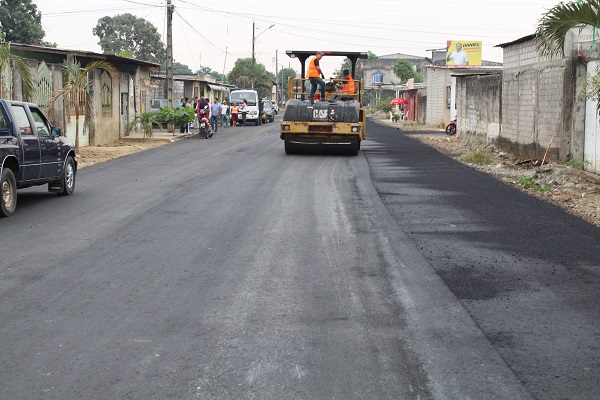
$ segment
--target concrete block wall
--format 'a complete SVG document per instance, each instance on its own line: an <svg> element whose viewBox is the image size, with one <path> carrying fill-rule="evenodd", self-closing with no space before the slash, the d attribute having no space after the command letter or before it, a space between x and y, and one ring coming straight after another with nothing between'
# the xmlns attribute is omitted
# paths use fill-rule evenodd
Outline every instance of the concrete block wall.
<svg viewBox="0 0 600 400"><path fill-rule="evenodd" d="M540 56L536 48L534 38L525 41L504 46L504 67L500 84L500 96L493 94L493 83L482 77L458 77L456 85L458 126L459 133L497 144L501 148L518 156L521 160L532 159L542 159L545 155L547 161L567 162L571 157L583 158L585 134L585 101L578 97L586 74L585 59L600 59L600 51L597 45L593 52L588 51L592 42L590 29L580 31L574 28L567 36L565 47L566 56L549 58ZM428 73L428 79L436 76Z"/></svg>
<svg viewBox="0 0 600 400"><path fill-rule="evenodd" d="M542 158L549 146L548 158L553 161L566 161L570 154L571 126L571 112L574 98L573 94L572 63L570 58L536 63L522 63L518 66L511 68L506 68L503 72L502 93L503 91L502 108L501 133L498 141L502 147L523 159L528 158ZM528 59L534 60L535 56Z"/></svg>
<svg viewBox="0 0 600 400"><path fill-rule="evenodd" d="M448 93L447 82L450 81L449 76L450 70L439 68L427 68L427 79L428 85L426 115L426 124L433 125L444 124L449 117L448 102Z"/></svg>
<svg viewBox="0 0 600 400"><path fill-rule="evenodd" d="M502 77L501 74L489 75L457 77L457 105L458 131L460 135L473 136L480 140L488 142L496 142L500 134L501 118L502 82Z"/></svg>
<svg viewBox="0 0 600 400"><path fill-rule="evenodd" d="M517 68L529 66L543 62L549 61L550 59L540 55L536 48L534 40L524 42L515 44L504 48L503 55L503 66L508 69L513 68Z"/></svg>
<svg viewBox="0 0 600 400"><path fill-rule="evenodd" d="M184 86L184 81L174 80L173 83L173 107L178 107L180 102L181 98L186 96Z"/></svg>

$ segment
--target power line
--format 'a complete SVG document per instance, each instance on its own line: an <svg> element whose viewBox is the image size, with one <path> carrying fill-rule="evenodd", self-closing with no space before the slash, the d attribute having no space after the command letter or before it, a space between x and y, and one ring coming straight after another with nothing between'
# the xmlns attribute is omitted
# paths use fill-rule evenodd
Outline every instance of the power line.
<svg viewBox="0 0 600 400"><path fill-rule="evenodd" d="M201 37L213 46L220 50L221 50L224 54L225 50L215 44L205 37L192 25L191 25L176 9L175 12L189 27Z"/></svg>

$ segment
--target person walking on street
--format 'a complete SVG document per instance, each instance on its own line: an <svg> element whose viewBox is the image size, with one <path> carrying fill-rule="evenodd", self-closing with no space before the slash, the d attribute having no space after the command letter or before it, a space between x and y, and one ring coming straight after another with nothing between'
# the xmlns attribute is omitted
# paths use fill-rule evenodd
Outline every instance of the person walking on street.
<svg viewBox="0 0 600 400"><path fill-rule="evenodd" d="M193 108L193 105L189 102L189 98L186 97L184 100L184 108ZM186 128L186 132L187 134L191 134L191 122L188 122Z"/></svg>
<svg viewBox="0 0 600 400"><path fill-rule="evenodd" d="M215 97L210 107L211 111L211 124L214 128L214 132L217 133L221 112L221 105Z"/></svg>
<svg viewBox="0 0 600 400"><path fill-rule="evenodd" d="M195 110L194 115L194 119L192 127L195 129L197 129L199 128L197 115L198 105L199 100L198 96L195 96L194 99L192 106L194 109Z"/></svg>
<svg viewBox="0 0 600 400"><path fill-rule="evenodd" d="M246 117L248 110L247 102L246 99L244 99L242 100L242 104L240 110L240 111L242 115L242 126L245 126L246 124Z"/></svg>
<svg viewBox="0 0 600 400"><path fill-rule="evenodd" d="M229 127L230 123L229 125L228 110L229 106L227 104L226 100L223 100L221 107L222 126L226 127L225 128Z"/></svg>
<svg viewBox="0 0 600 400"><path fill-rule="evenodd" d="M185 97L187 98L182 98L181 104L180 108L191 108L192 106L189 102L189 98ZM189 122L184 125L181 125L180 128L180 133L185 133L189 134L190 133L189 126L190 128L190 124Z"/></svg>
<svg viewBox="0 0 600 400"><path fill-rule="evenodd" d="M231 126L234 127L237 125L239 109L240 108L236 105L238 104L234 102L231 107Z"/></svg>
<svg viewBox="0 0 600 400"><path fill-rule="evenodd" d="M314 99L317 88L317 85L320 86L320 100L326 100L325 89L325 81L323 80L325 77L319 65L319 61L322 57L324 53L319 51L310 61L307 73L307 77L310 81L311 87L309 96L311 105L315 104L314 103Z"/></svg>

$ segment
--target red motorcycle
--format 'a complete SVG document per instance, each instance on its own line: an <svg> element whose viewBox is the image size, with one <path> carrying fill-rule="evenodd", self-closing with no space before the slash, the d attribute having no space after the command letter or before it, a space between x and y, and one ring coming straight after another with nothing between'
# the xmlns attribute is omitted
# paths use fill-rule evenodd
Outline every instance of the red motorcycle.
<svg viewBox="0 0 600 400"><path fill-rule="evenodd" d="M197 111L197 115L199 128L199 135L205 138L206 139L210 138L213 136L213 132L210 125L210 122L206 114L205 110L201 109Z"/></svg>
<svg viewBox="0 0 600 400"><path fill-rule="evenodd" d="M449 124L446 126L445 130L446 134L452 136L456 134L456 128L457 130L456 122L457 124L457 120L456 118L452 120L451 120Z"/></svg>

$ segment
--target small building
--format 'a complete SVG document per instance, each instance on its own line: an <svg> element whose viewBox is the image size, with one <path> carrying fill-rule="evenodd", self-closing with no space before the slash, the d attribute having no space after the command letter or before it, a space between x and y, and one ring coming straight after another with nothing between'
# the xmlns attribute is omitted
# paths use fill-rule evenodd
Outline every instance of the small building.
<svg viewBox="0 0 600 400"><path fill-rule="evenodd" d="M229 92L235 88L235 85L226 84L222 82L217 82L215 78L211 75L193 74L176 74L173 78L173 107L178 106L180 99L188 97L190 101L195 97L202 97L210 99L216 98L220 101L229 98ZM152 94L152 99L166 98L166 74L153 73L151 79L153 85Z"/></svg>
<svg viewBox="0 0 600 400"><path fill-rule="evenodd" d="M429 60L425 57L416 56L398 53L386 55L381 56L376 59L366 59L363 63L363 76L365 87L365 91L371 91L371 106L374 106L378 100L393 97L397 97L400 80L395 74L393 68L398 59L404 59L410 62L413 66L416 72L423 73L423 67L429 63Z"/></svg>
<svg viewBox="0 0 600 400"><path fill-rule="evenodd" d="M457 96L456 77L466 75L479 75L502 74L502 67L498 66L465 67L457 66L435 66L431 65L425 67L427 74L427 97L426 124L444 126L456 117L457 109Z"/></svg>
<svg viewBox="0 0 600 400"><path fill-rule="evenodd" d="M149 105L151 93L151 71L160 67L156 64L112 55L76 50L61 49L30 45L11 44L11 52L24 59L33 72L36 89L33 100L43 108L48 105L52 93L63 88L63 65L66 60L77 60L83 66L96 61L106 61L112 64L119 75L112 77L107 71L97 70L92 72L92 85L90 89L92 97L94 114L92 124L89 130L80 129L80 146L107 145L117 143L121 137L125 136L127 125L143 107L144 103ZM70 139L75 139L75 116L68 121L64 113L62 99L55 103L54 111L55 119L54 123L61 128ZM22 100L20 76L17 71L13 71L13 99Z"/></svg>

